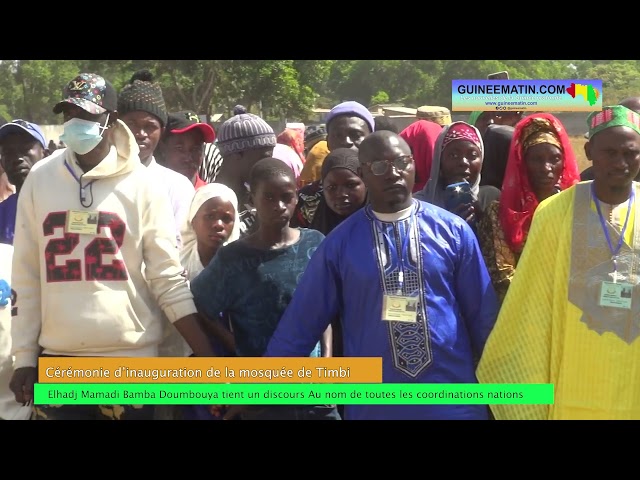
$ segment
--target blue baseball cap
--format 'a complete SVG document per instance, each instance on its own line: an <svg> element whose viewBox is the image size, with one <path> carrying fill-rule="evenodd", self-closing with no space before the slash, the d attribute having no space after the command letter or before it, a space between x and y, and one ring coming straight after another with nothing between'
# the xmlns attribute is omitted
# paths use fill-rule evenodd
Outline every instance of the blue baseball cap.
<svg viewBox="0 0 640 480"><path fill-rule="evenodd" d="M33 123L20 119L15 119L8 123L6 123L0 127L0 141L12 132L23 131L28 133L41 143L44 149L48 147L45 139L45 135L39 126Z"/></svg>

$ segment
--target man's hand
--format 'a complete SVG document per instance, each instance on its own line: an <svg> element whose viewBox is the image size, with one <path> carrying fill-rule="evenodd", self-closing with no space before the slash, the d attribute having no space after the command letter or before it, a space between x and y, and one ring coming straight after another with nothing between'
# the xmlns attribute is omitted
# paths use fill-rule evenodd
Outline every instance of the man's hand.
<svg viewBox="0 0 640 480"><path fill-rule="evenodd" d="M468 223L472 223L475 218L475 209L473 204L460 204L455 208L451 211L464 219Z"/></svg>
<svg viewBox="0 0 640 480"><path fill-rule="evenodd" d="M37 380L37 367L22 367L15 370L9 384L10 389L14 394L16 401L24 406L32 404L34 399L34 385Z"/></svg>
<svg viewBox="0 0 640 480"><path fill-rule="evenodd" d="M187 342L196 357L213 357L217 356L213 350L208 338L201 326L197 314L190 314L176 321L173 325Z"/></svg>

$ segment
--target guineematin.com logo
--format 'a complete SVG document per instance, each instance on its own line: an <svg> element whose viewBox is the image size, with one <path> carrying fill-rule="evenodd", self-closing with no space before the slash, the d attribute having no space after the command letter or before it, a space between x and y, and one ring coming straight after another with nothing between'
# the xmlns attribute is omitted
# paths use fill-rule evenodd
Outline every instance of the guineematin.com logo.
<svg viewBox="0 0 640 480"><path fill-rule="evenodd" d="M570 95L574 99L582 96L584 100L590 104L588 105L595 105L595 104L600 96L600 91L595 87L591 84L580 84L572 83L568 89L567 87L566 93Z"/></svg>
<svg viewBox="0 0 640 480"><path fill-rule="evenodd" d="M452 87L452 111L494 111L499 110L542 111L556 112L563 111L600 111L602 107L602 80L453 80Z"/></svg>

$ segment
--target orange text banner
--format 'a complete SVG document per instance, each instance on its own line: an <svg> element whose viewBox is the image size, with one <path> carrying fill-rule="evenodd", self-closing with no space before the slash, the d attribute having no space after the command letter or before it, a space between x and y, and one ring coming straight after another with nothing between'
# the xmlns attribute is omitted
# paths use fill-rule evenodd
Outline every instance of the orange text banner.
<svg viewBox="0 0 640 480"><path fill-rule="evenodd" d="M213 357L206 358L186 357L136 358L89 357L41 357L39 361L38 377L40 383L351 383L382 383L382 359L378 357L319 358Z"/></svg>

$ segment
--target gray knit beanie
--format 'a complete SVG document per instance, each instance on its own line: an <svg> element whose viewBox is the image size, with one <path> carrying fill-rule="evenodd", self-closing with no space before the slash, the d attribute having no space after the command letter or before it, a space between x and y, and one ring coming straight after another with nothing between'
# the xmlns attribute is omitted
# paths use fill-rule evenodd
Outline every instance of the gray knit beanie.
<svg viewBox="0 0 640 480"><path fill-rule="evenodd" d="M248 113L244 113L232 117L225 121L218 130L217 143L219 149L222 155L226 155L238 152L264 147L275 147L276 143L276 136L273 129L268 123L258 116Z"/></svg>

